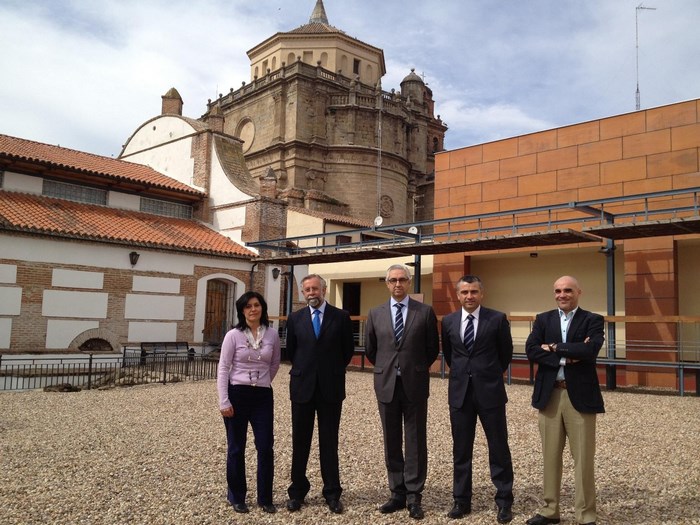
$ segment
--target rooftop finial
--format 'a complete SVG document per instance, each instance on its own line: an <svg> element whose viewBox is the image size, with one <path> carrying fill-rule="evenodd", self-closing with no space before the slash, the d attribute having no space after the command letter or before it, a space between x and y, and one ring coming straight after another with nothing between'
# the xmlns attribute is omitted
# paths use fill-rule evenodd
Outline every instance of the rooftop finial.
<svg viewBox="0 0 700 525"><path fill-rule="evenodd" d="M322 0L317 0L316 4L309 20L309 23L320 23L328 25L329 24L328 20Z"/></svg>

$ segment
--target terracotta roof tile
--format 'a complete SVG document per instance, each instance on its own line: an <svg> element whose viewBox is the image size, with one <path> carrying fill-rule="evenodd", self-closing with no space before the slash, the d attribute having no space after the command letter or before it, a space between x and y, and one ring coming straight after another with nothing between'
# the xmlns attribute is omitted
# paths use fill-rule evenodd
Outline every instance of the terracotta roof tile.
<svg viewBox="0 0 700 525"><path fill-rule="evenodd" d="M343 34L345 32L331 25L325 23L317 22L310 22L292 30L286 33L299 34L309 34L332 33L339 33Z"/></svg>
<svg viewBox="0 0 700 525"><path fill-rule="evenodd" d="M182 251L220 256L251 257L255 254L232 240L220 234L198 221L166 217L146 213L81 203L35 195L0 190L0 230L13 231L100 242L123 243L131 245Z"/></svg>
<svg viewBox="0 0 700 525"><path fill-rule="evenodd" d="M48 164L55 167L65 168L118 180L124 180L148 185L154 187L178 191L192 195L203 195L202 192L167 176L147 166L122 160L97 155L61 147L0 134L0 157L6 157L18 160L26 160L39 163Z"/></svg>

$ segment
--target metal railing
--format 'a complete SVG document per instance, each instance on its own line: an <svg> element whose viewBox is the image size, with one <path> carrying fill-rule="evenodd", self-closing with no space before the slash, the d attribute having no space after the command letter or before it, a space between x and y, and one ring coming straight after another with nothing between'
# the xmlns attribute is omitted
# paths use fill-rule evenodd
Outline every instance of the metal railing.
<svg viewBox="0 0 700 525"><path fill-rule="evenodd" d="M700 331L700 317L678 316L659 317L621 316L605 316L606 323L615 322L621 325L639 323L675 323L678 342L662 342L654 340L615 339L611 349L607 341L600 354L614 357L599 357L596 362L599 368L611 369L613 373L617 371L674 372L676 376L677 389L680 396L684 396L686 392L685 385L687 374L695 373L695 387L696 395L700 395L700 338L692 337L690 341L681 342L680 334L684 325L695 328L694 333ZM356 356L361 356L361 369L365 369L365 338L366 316L350 316L353 321ZM525 353L526 337L514 335L513 339L515 351L512 365L529 364L529 382L534 382L535 365L529 361ZM526 323L520 328L530 333L535 316L530 315L508 317L515 332L515 323ZM284 348L286 340L286 317L271 317L276 326ZM442 378L447 377L448 369L441 352L432 370ZM505 372L508 385L513 381L513 365ZM617 385L605 385L610 389L614 389ZM439 322L443 316L438 316Z"/></svg>
<svg viewBox="0 0 700 525"><path fill-rule="evenodd" d="M186 352L149 354L143 357L140 349L125 349L123 355L107 354L96 354L65 356L35 356L31 357L0 354L0 391L40 389L68 385L74 388L87 389L104 388L152 383L167 383L208 379L215 379L218 359L213 359L205 355Z"/></svg>

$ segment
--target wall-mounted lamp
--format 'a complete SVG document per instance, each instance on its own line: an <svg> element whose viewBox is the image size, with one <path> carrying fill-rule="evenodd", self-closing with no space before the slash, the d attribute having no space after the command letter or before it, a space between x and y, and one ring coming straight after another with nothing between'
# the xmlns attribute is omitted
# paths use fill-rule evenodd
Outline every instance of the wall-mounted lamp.
<svg viewBox="0 0 700 525"><path fill-rule="evenodd" d="M276 267L272 269L272 276L276 281L280 275L281 270L277 267Z"/></svg>
<svg viewBox="0 0 700 525"><path fill-rule="evenodd" d="M140 255L140 254L134 251L133 251L129 253L129 259L132 267L134 267L137 263L139 259Z"/></svg>

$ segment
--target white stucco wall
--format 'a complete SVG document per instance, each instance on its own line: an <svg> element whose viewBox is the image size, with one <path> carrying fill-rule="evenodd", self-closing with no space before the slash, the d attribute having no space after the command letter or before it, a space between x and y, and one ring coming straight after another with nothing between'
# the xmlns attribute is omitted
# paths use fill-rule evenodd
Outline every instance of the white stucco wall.
<svg viewBox="0 0 700 525"><path fill-rule="evenodd" d="M14 191L35 194L42 194L43 182L43 178L25 175L7 171L4 174L3 190Z"/></svg>
<svg viewBox="0 0 700 525"><path fill-rule="evenodd" d="M66 349L76 337L85 331L99 328L99 321L81 321L65 320L49 319L47 323L46 344L47 349Z"/></svg>
<svg viewBox="0 0 700 525"><path fill-rule="evenodd" d="M98 321L107 319L110 294L107 281L108 270L116 270L127 275L132 272L132 293L128 294L123 305L128 325L128 342L176 340L178 321L184 319L185 298L182 294L182 277L194 275L197 267L220 268L221 272L213 274L207 278L221 278L236 282L234 298L246 290L246 284L233 277L232 271L249 272L252 265L246 261L229 258L216 258L149 250L137 248L140 257L136 266L132 268L128 255L134 248L113 245L63 242L56 240L0 235L3 259L23 261L53 266L50 288L43 290L41 306L42 318L37 323L47 322L45 344L47 349L67 349L74 338L86 330L106 327ZM0 349L9 349L13 327L13 316L20 316L22 303L22 287L17 284L17 265L2 263L0 269ZM191 343L202 343L206 303L206 281L202 280L204 287L197 289L194 332L188 338ZM167 272L168 277L138 274L147 272L160 273ZM81 266L96 269L91 271L69 268Z"/></svg>
<svg viewBox="0 0 700 525"><path fill-rule="evenodd" d="M135 195L131 195L113 191L109 191L108 194L107 202L110 207L139 211L140 209L140 204L141 200L139 196Z"/></svg>
<svg viewBox="0 0 700 525"><path fill-rule="evenodd" d="M180 182L194 187L193 180L192 136L196 130L185 120L175 116L164 115L156 118L142 125L128 141L120 158L127 161L146 165Z"/></svg>

